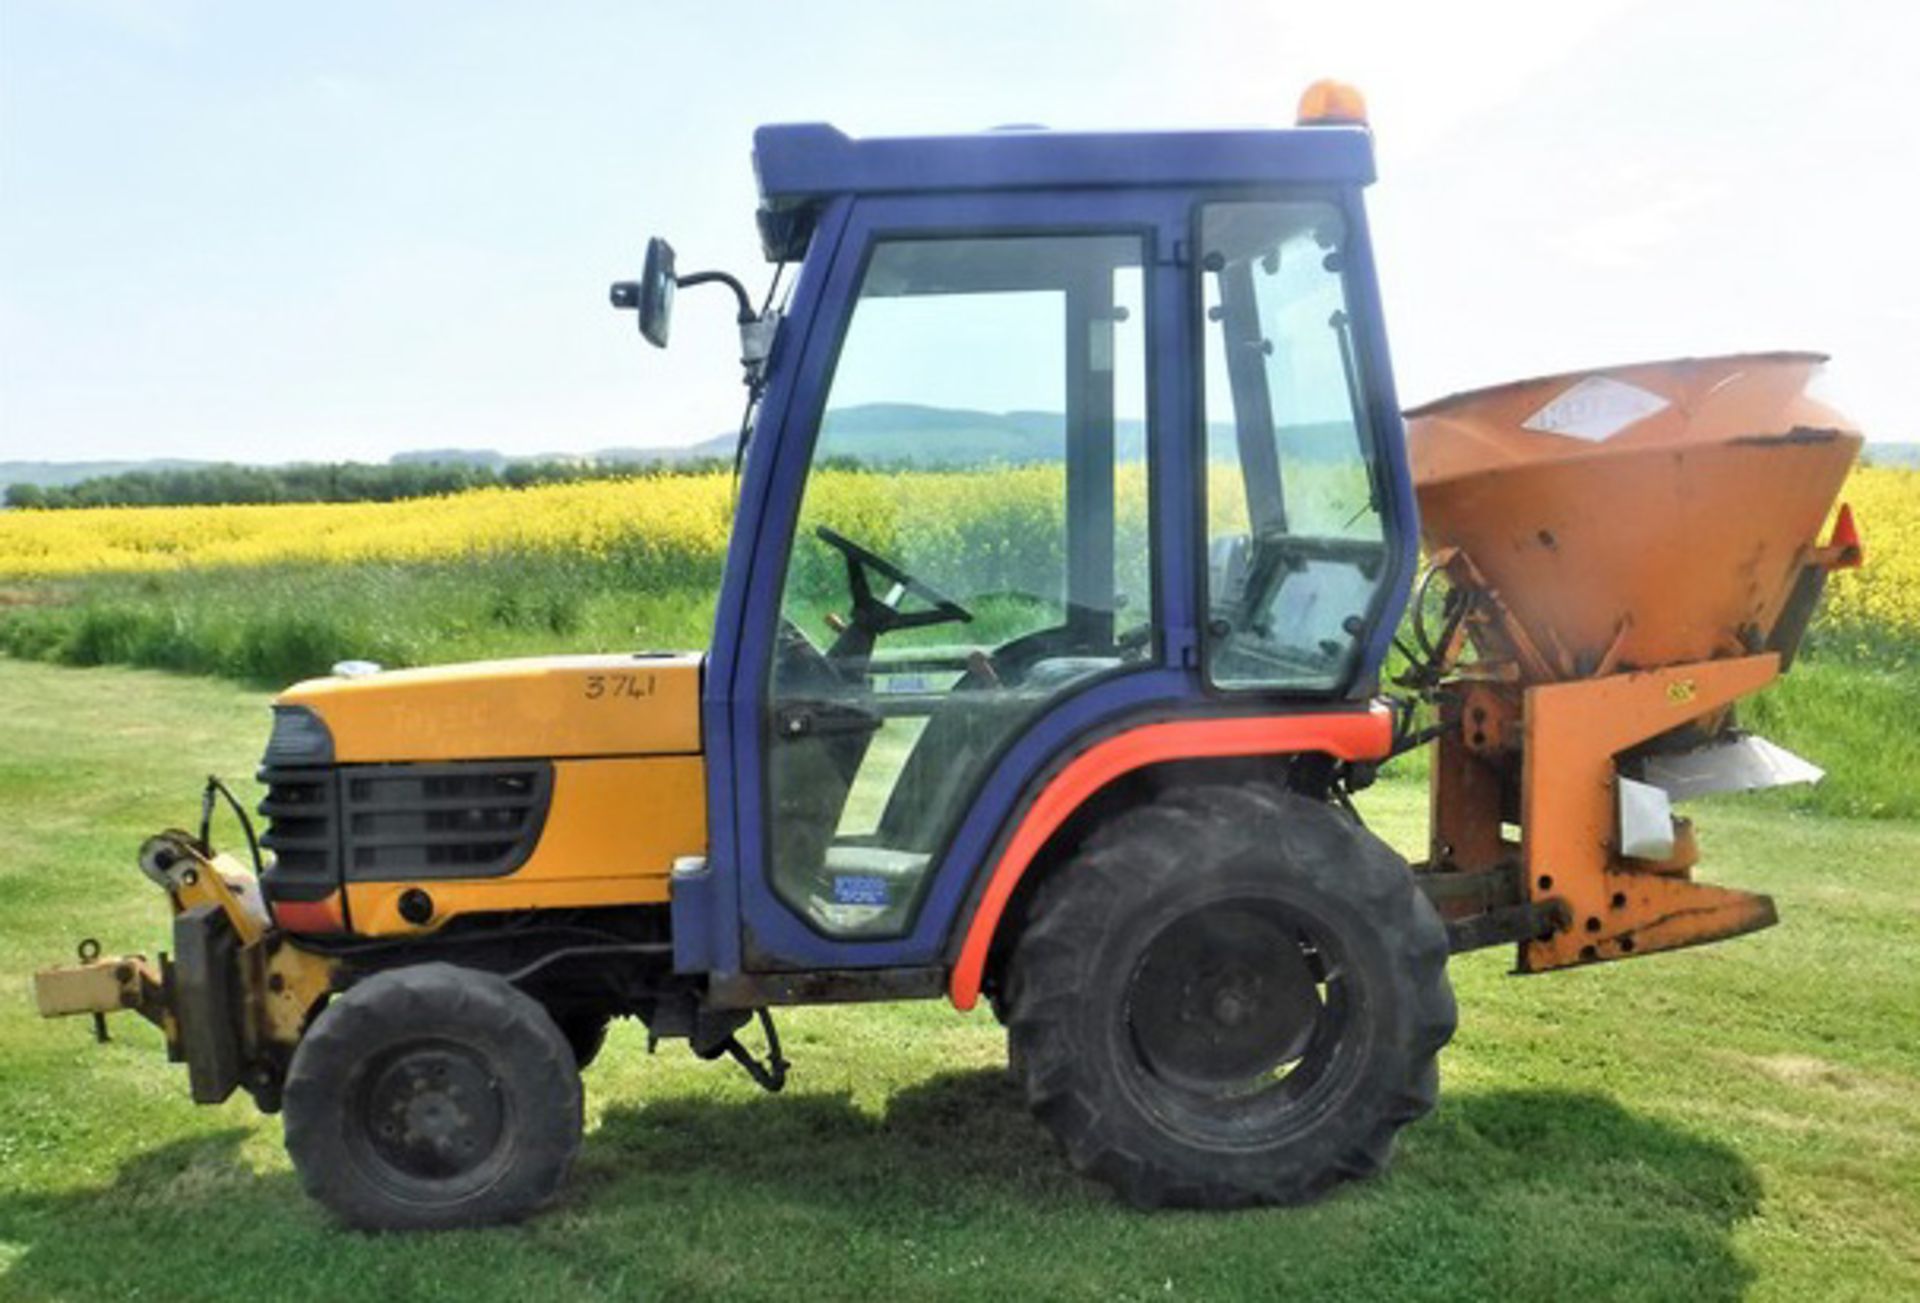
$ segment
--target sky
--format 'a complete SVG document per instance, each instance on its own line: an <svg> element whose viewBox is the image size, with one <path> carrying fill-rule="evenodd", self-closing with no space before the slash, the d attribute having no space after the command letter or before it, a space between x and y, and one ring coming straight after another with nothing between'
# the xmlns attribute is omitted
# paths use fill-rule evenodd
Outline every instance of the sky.
<svg viewBox="0 0 1920 1303"><path fill-rule="evenodd" d="M1368 96L1381 177L1368 196L1399 390L1407 403L1517 376L1673 355L1804 347L1835 355L1827 391L1876 438L1920 440L1903 388L1920 352L1920 76L1920 6L1862 0L1388 4L1108 0L966 3L494 3L484 0L279 5L191 0L0 0L0 460L183 457L260 461L375 459L408 449L468 446L517 454L692 442L732 427L741 401L729 298L720 292L682 294L670 352L652 351L604 300L609 280L636 275L648 234L672 238L683 270L718 265L762 284L748 147L760 122L828 120L857 135L963 131L1016 121L1064 128L1288 124L1300 89L1321 75L1354 81Z"/></svg>

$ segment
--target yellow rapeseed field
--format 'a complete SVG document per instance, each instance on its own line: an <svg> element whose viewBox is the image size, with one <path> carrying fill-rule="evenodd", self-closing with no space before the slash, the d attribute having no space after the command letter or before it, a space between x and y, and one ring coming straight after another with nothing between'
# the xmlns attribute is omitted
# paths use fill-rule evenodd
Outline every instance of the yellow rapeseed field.
<svg viewBox="0 0 1920 1303"><path fill-rule="evenodd" d="M443 561L474 555L527 552L605 556L616 552L667 566L715 563L724 550L732 501L729 475L713 473L469 492L444 498L388 503L90 509L0 512L0 578L16 579L296 562ZM896 483L884 474L827 471L811 486L807 513L883 549L909 531L923 547L983 547L1034 527L1035 515L1059 510L1059 468L1039 466L992 472L917 473L909 519ZM1828 597L1829 619L1920 635L1920 470L1864 467L1853 475L1842 497L1852 504L1867 546L1868 566L1836 577ZM1136 468L1125 468L1122 489L1130 525L1144 525L1144 495Z"/></svg>
<svg viewBox="0 0 1920 1303"><path fill-rule="evenodd" d="M1875 627L1905 634L1920 635L1920 470L1865 467L1853 473L1841 496L1852 508L1864 545L1867 560L1862 569L1838 573L1830 583L1827 599L1828 617L1853 625Z"/></svg>
<svg viewBox="0 0 1920 1303"><path fill-rule="evenodd" d="M541 486L529 489L484 489L440 498L372 503L102 508L0 513L0 576L30 577L294 562L418 561L451 559L478 553L525 551L603 553L612 547L644 539L671 550L716 551L724 546L730 505L729 478L720 473Z"/></svg>
<svg viewBox="0 0 1920 1303"><path fill-rule="evenodd" d="M661 561L713 561L724 552L731 514L732 479L719 472L541 486L527 489L491 488L436 498L379 503L150 507L0 513L0 577L25 578L310 562L324 563L442 561L477 555L540 553L602 556L614 553ZM908 490L895 475L849 470L826 470L810 482L805 514L882 549L909 534L919 552L947 553L968 543L1005 549L1006 539L1050 533L1047 517L1057 517L1064 492L1061 467L1040 465L992 470L914 472ZM1124 522L1145 526L1144 476L1126 467L1119 478Z"/></svg>

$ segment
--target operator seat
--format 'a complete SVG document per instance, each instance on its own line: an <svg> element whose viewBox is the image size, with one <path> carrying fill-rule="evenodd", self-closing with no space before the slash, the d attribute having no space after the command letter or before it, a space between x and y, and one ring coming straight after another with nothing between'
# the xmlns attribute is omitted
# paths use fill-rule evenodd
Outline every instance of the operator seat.
<svg viewBox="0 0 1920 1303"><path fill-rule="evenodd" d="M1035 711L1064 695L1071 683L1121 665L1118 656L1055 655L1033 662L1012 684L974 666L929 718L894 787L880 821L876 839L881 845L930 854L938 850L962 815L978 780L990 770L994 755Z"/></svg>

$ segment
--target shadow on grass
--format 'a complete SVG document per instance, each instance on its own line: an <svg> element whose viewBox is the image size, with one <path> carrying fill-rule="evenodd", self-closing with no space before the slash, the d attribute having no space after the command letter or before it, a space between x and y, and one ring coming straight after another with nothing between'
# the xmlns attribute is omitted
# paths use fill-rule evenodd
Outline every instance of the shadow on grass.
<svg viewBox="0 0 1920 1303"><path fill-rule="evenodd" d="M343 1297L363 1288L385 1297L543 1297L562 1283L575 1298L648 1294L1029 1294L1096 1297L1159 1291L1164 1279L1191 1296L1639 1296L1738 1297L1751 1278L1729 1239L1758 1206L1759 1182L1740 1157L1722 1144L1625 1111L1605 1097L1543 1089L1461 1093L1406 1135L1391 1175L1310 1208L1226 1214L1134 1213L1071 1173L1000 1072L949 1073L897 1093L878 1116L833 1093L727 1101L683 1096L608 1112L588 1142L562 1204L524 1227L429 1237L359 1236L334 1229L285 1172L257 1175L239 1154L244 1128L176 1142L127 1161L107 1187L0 1195L0 1291L14 1296Z"/></svg>

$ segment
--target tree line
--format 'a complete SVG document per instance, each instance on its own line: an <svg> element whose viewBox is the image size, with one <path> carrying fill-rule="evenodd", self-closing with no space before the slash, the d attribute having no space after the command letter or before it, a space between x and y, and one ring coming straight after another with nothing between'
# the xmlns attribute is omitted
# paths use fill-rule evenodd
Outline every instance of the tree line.
<svg viewBox="0 0 1920 1303"><path fill-rule="evenodd" d="M21 509L63 509L117 506L206 505L389 501L442 495L489 487L525 487L542 484L628 477L635 475L697 473L721 466L718 460L704 458L668 463L602 463L553 460L514 462L498 467L463 462L333 463L266 467L226 464L192 468L126 472L90 478L60 486L14 483L5 490L6 506Z"/></svg>

